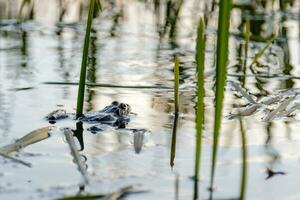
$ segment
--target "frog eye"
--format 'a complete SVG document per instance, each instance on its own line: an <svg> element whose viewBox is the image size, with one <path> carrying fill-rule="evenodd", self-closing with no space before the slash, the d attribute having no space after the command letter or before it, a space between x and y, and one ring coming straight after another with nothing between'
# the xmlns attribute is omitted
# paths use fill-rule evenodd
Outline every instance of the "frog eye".
<svg viewBox="0 0 300 200"><path fill-rule="evenodd" d="M126 109L127 106L125 105L127 104L121 103L120 102L119 107L122 109Z"/></svg>
<svg viewBox="0 0 300 200"><path fill-rule="evenodd" d="M119 102L117 101L113 101L112 104L113 105L117 106L118 104L119 106Z"/></svg>

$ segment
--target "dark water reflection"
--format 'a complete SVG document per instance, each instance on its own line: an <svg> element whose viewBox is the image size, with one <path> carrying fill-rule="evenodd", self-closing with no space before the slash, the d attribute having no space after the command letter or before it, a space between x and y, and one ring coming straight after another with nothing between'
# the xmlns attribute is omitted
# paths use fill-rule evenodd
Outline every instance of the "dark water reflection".
<svg viewBox="0 0 300 200"><path fill-rule="evenodd" d="M132 135L127 133L109 132L94 135L87 132L85 124L76 124L71 119L57 124L59 126L71 126L86 159L86 164L93 183L84 188L84 192L109 192L129 184L142 184L144 189L152 191L144 194L128 196L129 199L207 199L209 195L208 191L213 119L213 75L206 78L206 118L203 142L201 181L195 183L191 178L194 171L194 155L195 135L194 124L195 86L194 43L197 20L200 15L205 14L207 27L206 68L208 73L215 65L215 39L218 5L212 1L172 1L140 1L130 0L126 1L103 1L104 12L95 20L91 35L87 79L91 83L104 83L117 85L160 86L173 87L173 58L177 54L181 57L180 80L180 104L182 113L176 121L177 133L173 134L173 93L169 90L148 89L144 90L132 89L87 87L85 111L98 110L109 104L114 100L129 103L137 114L128 125L132 128L143 128L151 130L151 134L143 138L145 143L140 154L135 154ZM62 108L74 113L76 102L77 87L70 85L44 85L44 81L77 82L78 78L85 25L86 5L80 5L79 0L72 4L61 1L35 1L33 11L34 20L28 20L30 7L24 8L24 21L18 22L17 0L10 1L0 0L0 145L7 144L35 129L47 125L43 117L52 110ZM299 57L299 0L292 1L253 1L249 4L243 1L237 1L232 11L229 74L228 79L240 82L243 87L258 98L282 89L299 87L299 69L300 62ZM298 198L298 164L300 141L298 134L299 126L299 114L291 122L278 120L268 123L262 122L259 114L244 119L245 131L247 142L249 171L248 169L247 198L271 199ZM3 180L0 185L1 199L28 199L32 196L37 199L50 199L67 194L77 194L80 176L73 163L67 147L61 135L55 135L43 142L30 146L18 154L20 158L32 163L34 168L25 170L19 166L1 159L0 175ZM224 119L221 137L221 144L216 177L217 188L214 192L214 199L228 199L239 196L241 161L240 151L241 145L237 120ZM256 67L254 71L243 69L244 47L243 31L248 17L251 25L251 38L247 63L251 63L253 57L265 44L265 40L275 33L279 37L260 60L261 67ZM229 114L233 106L246 103L228 89L226 93L224 114ZM288 173L284 176L275 176L265 182L267 168ZM21 88L32 88L25 91ZM289 184L289 188L281 186Z"/></svg>

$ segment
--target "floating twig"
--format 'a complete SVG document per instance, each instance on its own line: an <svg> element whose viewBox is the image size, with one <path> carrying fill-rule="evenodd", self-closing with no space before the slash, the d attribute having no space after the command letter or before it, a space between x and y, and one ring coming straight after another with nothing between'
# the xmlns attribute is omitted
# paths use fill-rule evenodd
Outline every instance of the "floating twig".
<svg viewBox="0 0 300 200"><path fill-rule="evenodd" d="M43 140L49 137L49 129L53 127L50 126L46 126L48 127L41 128L33 131L21 138L15 141L17 142L10 144L0 148L0 153L3 154L7 155L8 154L19 150L26 147L27 146L32 144Z"/></svg>

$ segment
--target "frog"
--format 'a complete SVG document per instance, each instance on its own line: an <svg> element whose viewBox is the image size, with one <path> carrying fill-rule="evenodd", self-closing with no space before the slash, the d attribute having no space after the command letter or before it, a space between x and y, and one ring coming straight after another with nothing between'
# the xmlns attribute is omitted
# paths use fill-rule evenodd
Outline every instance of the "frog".
<svg viewBox="0 0 300 200"><path fill-rule="evenodd" d="M95 132L103 131L102 125L105 125L118 128L126 128L126 125L130 122L131 106L128 104L116 101L113 101L110 105L106 106L102 109L98 111L91 111L84 114L80 117L76 119L75 114L71 114L66 112L67 111L63 109L59 109L52 112L46 116L46 119L52 124L59 120L69 118L71 118L84 123L92 124L92 126L88 128L88 130L94 133Z"/></svg>

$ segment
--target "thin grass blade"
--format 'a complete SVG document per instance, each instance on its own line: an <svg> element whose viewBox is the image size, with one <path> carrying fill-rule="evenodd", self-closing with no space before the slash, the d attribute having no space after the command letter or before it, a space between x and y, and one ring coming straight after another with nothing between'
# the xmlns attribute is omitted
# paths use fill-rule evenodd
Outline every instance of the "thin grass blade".
<svg viewBox="0 0 300 200"><path fill-rule="evenodd" d="M174 165L174 162L176 154L176 141L177 131L178 119L178 115L176 114L175 113L173 126L172 133L171 145L170 160L170 165L172 169Z"/></svg>
<svg viewBox="0 0 300 200"><path fill-rule="evenodd" d="M184 1L182 0L175 0L177 1L173 1L173 3L171 15L169 19L170 21L170 31L169 35L170 39L174 40L176 37L176 27L178 22L179 16L180 11Z"/></svg>
<svg viewBox="0 0 300 200"><path fill-rule="evenodd" d="M175 114L178 114L179 112L179 60L178 56L175 57L174 72L174 98L175 110Z"/></svg>
<svg viewBox="0 0 300 200"><path fill-rule="evenodd" d="M98 15L99 17L99 15L102 10L101 1L99 0L95 0L95 4L94 9L93 16L95 19Z"/></svg>
<svg viewBox="0 0 300 200"><path fill-rule="evenodd" d="M242 172L241 176L242 178L240 192L240 200L244 200L245 198L246 191L247 179L247 148L246 146L247 142L246 135L243 124L242 120L240 117L239 121L241 137L242 147Z"/></svg>
<svg viewBox="0 0 300 200"><path fill-rule="evenodd" d="M228 57L228 50L229 28L230 19L231 5L231 0L220 0L219 5L218 33L217 44L217 50L216 73L216 99L215 104L216 110L215 108L214 134L213 139L212 162L210 182L210 188L212 192L214 180L215 169L217 154L218 147L219 133L221 125L222 110L223 104L224 92L226 76L226 72Z"/></svg>
<svg viewBox="0 0 300 200"><path fill-rule="evenodd" d="M196 132L197 130L196 139L196 148L195 169L195 179L199 181L200 171L201 152L202 136L202 132L204 120L204 97L205 93L204 86L204 75L205 53L205 26L203 18L201 17L199 21L198 29L197 34L196 51L196 55L195 60L196 58L197 72L197 100L196 121Z"/></svg>
<svg viewBox="0 0 300 200"><path fill-rule="evenodd" d="M249 18L247 18L246 23L244 36L245 40L244 53L245 53L244 57L244 61L243 66L244 68L243 70L245 73L247 65L248 51L249 42L250 34L250 22Z"/></svg>
<svg viewBox="0 0 300 200"><path fill-rule="evenodd" d="M269 48L274 41L275 41L276 37L277 36L273 36L266 44L255 56L249 67L251 68L253 65L257 63L259 58L263 55L266 50L267 48L268 50L268 46Z"/></svg>
<svg viewBox="0 0 300 200"><path fill-rule="evenodd" d="M78 117L82 116L83 112L84 96L85 91L86 73L87 64L88 56L89 44L90 34L91 30L95 7L95 0L90 0L89 11L87 22L83 51L81 67L80 74L79 86L78 91L77 102L76 117Z"/></svg>

